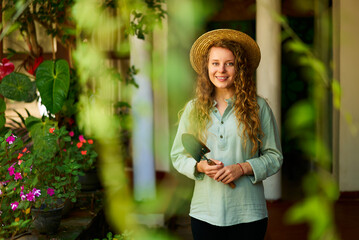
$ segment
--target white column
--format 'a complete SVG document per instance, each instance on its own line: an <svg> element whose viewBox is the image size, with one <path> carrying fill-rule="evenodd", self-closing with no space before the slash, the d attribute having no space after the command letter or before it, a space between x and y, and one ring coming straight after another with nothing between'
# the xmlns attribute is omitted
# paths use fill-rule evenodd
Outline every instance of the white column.
<svg viewBox="0 0 359 240"><path fill-rule="evenodd" d="M280 26L279 22L275 20L275 15L280 13L280 0L257 0L256 27L256 40L261 50L261 54L262 56L260 65L257 71L257 89L258 95L263 97L268 100L269 104L273 111L275 117L280 129L281 111L281 49ZM271 200L277 200L281 198L281 172L277 173L264 181L265 195L266 199Z"/></svg>
<svg viewBox="0 0 359 240"><path fill-rule="evenodd" d="M154 199L156 195L155 178L155 169L153 143L153 96L151 80L151 64L152 60L151 51L151 44L150 37L146 35L146 40L142 40L135 37L131 37L130 42L131 47L130 64L140 71L135 76L135 80L138 84L139 88L134 90L132 97L132 104L131 104L133 119L133 132L132 139L134 188L134 196L135 200L140 201Z"/></svg>
<svg viewBox="0 0 359 240"><path fill-rule="evenodd" d="M152 57L154 65L152 68L154 101L154 142L156 171L170 172L170 168L169 153L171 145L170 141L168 105L168 79L166 69L167 71L168 33L168 20L166 17L162 22L161 26L156 26L153 32L153 57ZM161 6L166 10L166 5L164 4Z"/></svg>

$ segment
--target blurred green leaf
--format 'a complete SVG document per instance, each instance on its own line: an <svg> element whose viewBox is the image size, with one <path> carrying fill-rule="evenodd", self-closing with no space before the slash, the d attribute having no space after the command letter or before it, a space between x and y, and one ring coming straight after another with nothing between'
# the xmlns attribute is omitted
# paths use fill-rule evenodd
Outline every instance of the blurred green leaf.
<svg viewBox="0 0 359 240"><path fill-rule="evenodd" d="M287 51L292 51L298 53L303 53L307 54L310 50L308 46L302 42L293 40L286 42L285 46L284 46Z"/></svg>
<svg viewBox="0 0 359 240"><path fill-rule="evenodd" d="M332 223L333 216L332 215L331 206L328 202L327 199L319 195L314 195L308 197L302 202L296 205L289 210L286 214L286 221L290 223L294 223L296 224L300 223L309 222L310 228L309 239L312 240L317 239L321 239L321 236L325 236L327 231L331 229L329 227Z"/></svg>
<svg viewBox="0 0 359 240"><path fill-rule="evenodd" d="M298 102L290 109L288 113L288 117L286 123L286 127L287 127L291 129L296 129L296 131L301 130L304 128L312 125L314 121L315 117L315 112L313 104L312 104L308 101L302 101Z"/></svg>
<svg viewBox="0 0 359 240"><path fill-rule="evenodd" d="M340 84L337 80L333 79L331 88L332 86L333 100L333 104L335 108L340 109L341 103L341 88Z"/></svg>

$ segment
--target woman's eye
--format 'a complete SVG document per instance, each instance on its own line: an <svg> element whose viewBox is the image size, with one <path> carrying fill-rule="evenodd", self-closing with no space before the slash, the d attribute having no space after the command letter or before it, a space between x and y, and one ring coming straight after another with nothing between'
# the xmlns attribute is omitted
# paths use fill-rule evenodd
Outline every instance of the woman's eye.
<svg viewBox="0 0 359 240"><path fill-rule="evenodd" d="M217 62L213 62L212 65L217 66L220 64Z"/></svg>
<svg viewBox="0 0 359 240"><path fill-rule="evenodd" d="M234 63L233 62L229 62L228 64L227 62L227 66L234 66Z"/></svg>

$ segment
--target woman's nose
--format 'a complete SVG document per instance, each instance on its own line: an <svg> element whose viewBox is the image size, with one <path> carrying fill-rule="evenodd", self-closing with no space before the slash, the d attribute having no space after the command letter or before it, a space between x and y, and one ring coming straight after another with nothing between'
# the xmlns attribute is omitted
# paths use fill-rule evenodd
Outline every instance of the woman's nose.
<svg viewBox="0 0 359 240"><path fill-rule="evenodd" d="M220 67L220 72L226 72L226 65L225 64L221 64Z"/></svg>

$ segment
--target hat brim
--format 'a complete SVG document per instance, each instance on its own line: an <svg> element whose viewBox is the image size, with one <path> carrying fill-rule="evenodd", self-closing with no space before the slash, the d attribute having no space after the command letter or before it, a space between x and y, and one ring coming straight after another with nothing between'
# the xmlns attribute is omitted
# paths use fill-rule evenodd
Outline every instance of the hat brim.
<svg viewBox="0 0 359 240"><path fill-rule="evenodd" d="M227 40L234 41L239 43L246 53L247 60L248 64L248 69L253 72L255 71L259 64L261 57L259 46L257 44L251 37L244 33L236 30L228 29L217 29L205 33L198 38L194 43L190 51L190 61L193 68L197 73L201 73L201 68L203 56L207 53L209 47L213 45L217 41L226 39Z"/></svg>

